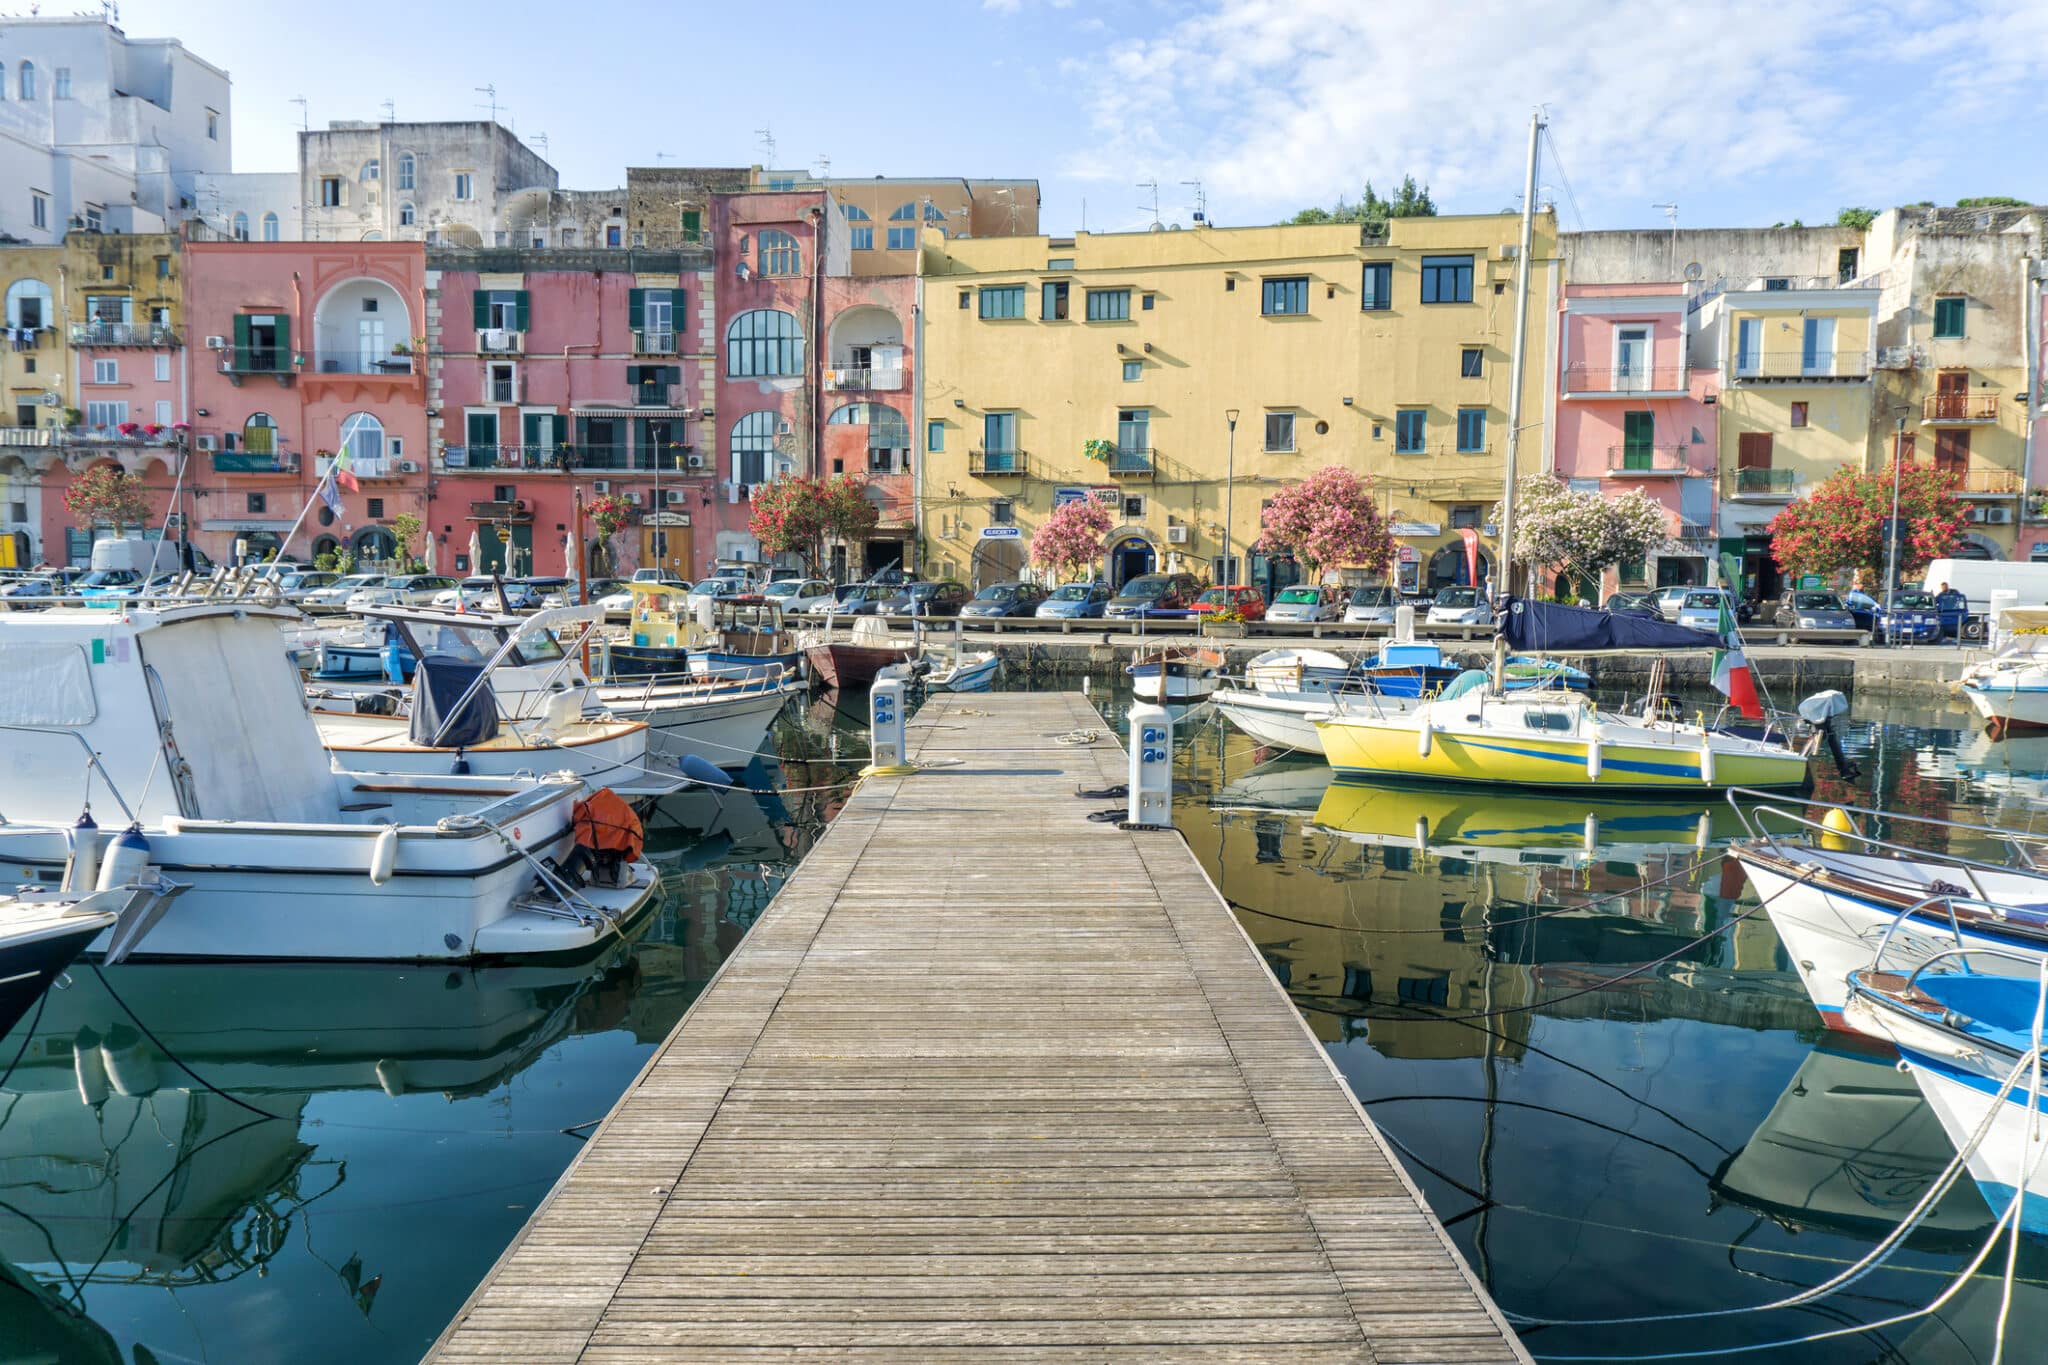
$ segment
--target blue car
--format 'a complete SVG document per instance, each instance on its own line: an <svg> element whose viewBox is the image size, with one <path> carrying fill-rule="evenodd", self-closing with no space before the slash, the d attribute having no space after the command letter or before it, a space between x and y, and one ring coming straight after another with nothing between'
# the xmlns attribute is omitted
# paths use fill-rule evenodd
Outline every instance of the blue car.
<svg viewBox="0 0 2048 1365"><path fill-rule="evenodd" d="M1072 583L1059 586L1037 606L1035 616L1044 619L1088 619L1101 618L1111 595L1110 589L1103 582Z"/></svg>
<svg viewBox="0 0 2048 1365"><path fill-rule="evenodd" d="M1855 621L1857 628L1869 631L1874 642L1936 643L1943 638L1945 623L1933 595L1917 589L1894 592L1891 612L1887 613L1882 602L1863 592L1851 592L1844 601Z"/></svg>

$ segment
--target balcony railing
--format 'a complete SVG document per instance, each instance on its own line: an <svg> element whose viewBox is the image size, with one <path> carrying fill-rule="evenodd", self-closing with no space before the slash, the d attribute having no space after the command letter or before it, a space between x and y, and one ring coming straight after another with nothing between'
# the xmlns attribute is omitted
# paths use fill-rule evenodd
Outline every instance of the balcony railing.
<svg viewBox="0 0 2048 1365"><path fill-rule="evenodd" d="M1026 451L1017 449L992 449L988 450L971 450L969 456L969 471L971 475L984 478L995 477L1021 477L1026 474L1028 463Z"/></svg>
<svg viewBox="0 0 2048 1365"><path fill-rule="evenodd" d="M107 322L88 322L72 325L69 330L71 344L79 346L109 346L172 347L181 344L175 329L162 325Z"/></svg>
<svg viewBox="0 0 2048 1365"><path fill-rule="evenodd" d="M905 377L902 366L879 367L842 364L828 369L825 376L825 387L829 390L859 390L881 392L898 392L904 387Z"/></svg>
<svg viewBox="0 0 2048 1365"><path fill-rule="evenodd" d="M527 519L529 515L524 499L516 499L508 501L498 500L471 501L470 506L470 518L476 520L502 521Z"/></svg>
<svg viewBox="0 0 2048 1365"><path fill-rule="evenodd" d="M221 372L233 375L256 374L287 374L294 373L292 352L277 347L231 346L219 352Z"/></svg>
<svg viewBox="0 0 2048 1365"><path fill-rule="evenodd" d="M654 355L674 355L677 350L677 334L672 330L641 329L634 331L634 348L637 354Z"/></svg>
<svg viewBox="0 0 2048 1365"><path fill-rule="evenodd" d="M1617 445L1608 447L1608 476L1613 477L1684 475L1693 472L1688 463L1690 446L1686 444L1669 445Z"/></svg>
<svg viewBox="0 0 2048 1365"><path fill-rule="evenodd" d="M482 354L519 354L523 352L524 333L518 330L499 328L483 328L476 331L477 351Z"/></svg>
<svg viewBox="0 0 2048 1365"><path fill-rule="evenodd" d="M295 452L258 453L247 451L218 451L211 454L211 461L214 472L218 474L296 474L299 470L299 455Z"/></svg>
<svg viewBox="0 0 2048 1365"><path fill-rule="evenodd" d="M38 326L9 326L0 322L0 346L18 352L40 350L42 335L54 329Z"/></svg>
<svg viewBox="0 0 2048 1365"><path fill-rule="evenodd" d="M1871 357L1869 352L1839 352L1811 356L1799 349L1736 353L1733 364L1733 378L1736 382L1785 383L1834 383L1867 381L1871 371Z"/></svg>
<svg viewBox="0 0 2048 1365"><path fill-rule="evenodd" d="M1114 477L1135 478L1150 478L1156 475L1156 452L1154 448L1130 448L1118 447L1107 460L1108 472Z"/></svg>
<svg viewBox="0 0 2048 1365"><path fill-rule="evenodd" d="M1682 366L1643 366L1619 367L1609 364L1584 363L1567 366L1564 378L1564 391L1567 396L1613 395L1622 396L1655 392L1683 392L1687 386L1687 369Z"/></svg>
<svg viewBox="0 0 2048 1365"><path fill-rule="evenodd" d="M1938 392L1923 398L1923 423L1988 423L1998 421L1999 394L1991 391L1970 391L1966 392Z"/></svg>
<svg viewBox="0 0 2048 1365"><path fill-rule="evenodd" d="M1796 471L1791 469L1749 467L1726 471L1723 487L1724 495L1731 498L1778 499L1789 499L1793 494L1797 479Z"/></svg>
<svg viewBox="0 0 2048 1365"><path fill-rule="evenodd" d="M58 431L54 427L0 427L0 447L46 447L58 444Z"/></svg>
<svg viewBox="0 0 2048 1365"><path fill-rule="evenodd" d="M709 471L691 461L703 459L689 450L632 451L625 445L580 446L514 445L469 445L444 446L435 464L442 471L520 469L528 473L613 472L672 473L683 476L706 475Z"/></svg>
<svg viewBox="0 0 2048 1365"><path fill-rule="evenodd" d="M414 373L414 358L408 355L363 356L359 353L349 352L340 354L320 353L312 372L323 375L373 375L402 376Z"/></svg>
<svg viewBox="0 0 2048 1365"><path fill-rule="evenodd" d="M1951 492L1961 497L2009 497L2018 495L2023 487L2020 475L2014 470L1991 467L1977 467L1948 471L1953 481L1949 485Z"/></svg>

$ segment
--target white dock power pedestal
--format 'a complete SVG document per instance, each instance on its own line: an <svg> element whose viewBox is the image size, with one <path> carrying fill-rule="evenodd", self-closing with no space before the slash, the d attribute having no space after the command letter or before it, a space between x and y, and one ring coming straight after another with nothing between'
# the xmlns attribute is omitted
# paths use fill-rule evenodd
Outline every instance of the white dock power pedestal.
<svg viewBox="0 0 2048 1365"><path fill-rule="evenodd" d="M1171 826L1173 735L1173 716L1162 706L1137 702L1128 711L1129 738L1128 822L1133 825L1164 827Z"/></svg>

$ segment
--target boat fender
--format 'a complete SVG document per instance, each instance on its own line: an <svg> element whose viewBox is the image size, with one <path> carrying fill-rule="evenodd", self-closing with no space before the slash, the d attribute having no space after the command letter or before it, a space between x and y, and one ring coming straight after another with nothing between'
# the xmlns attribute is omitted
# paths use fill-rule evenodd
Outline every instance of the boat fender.
<svg viewBox="0 0 2048 1365"><path fill-rule="evenodd" d="M1828 809L1821 821L1824 831L1821 840L1822 847L1837 851L1851 851L1856 847L1860 832L1850 812L1838 807Z"/></svg>
<svg viewBox="0 0 2048 1365"><path fill-rule="evenodd" d="M99 862L99 830L88 809L82 813L75 825L67 831L68 857L62 881L62 889L69 894L83 894L96 888Z"/></svg>
<svg viewBox="0 0 2048 1365"><path fill-rule="evenodd" d="M373 885L381 886L389 882L394 873L399 841L399 831L397 826L385 826L376 836L371 853L369 877Z"/></svg>
<svg viewBox="0 0 2048 1365"><path fill-rule="evenodd" d="M138 824L132 824L112 840L99 867L96 888L102 891L139 884L148 878L150 863L150 847Z"/></svg>
<svg viewBox="0 0 2048 1365"><path fill-rule="evenodd" d="M123 1025L116 1025L99 1046L101 1069L114 1092L125 1098L145 1098L158 1090L160 1076L155 1057L139 1033Z"/></svg>
<svg viewBox="0 0 2048 1365"><path fill-rule="evenodd" d="M722 789L733 785L723 770L707 759L695 753L686 753L679 758L677 765L682 775L704 785Z"/></svg>
<svg viewBox="0 0 2048 1365"><path fill-rule="evenodd" d="M1431 755L1433 744L1433 724L1431 718L1425 714L1421 719L1418 729L1418 755L1426 759Z"/></svg>
<svg viewBox="0 0 2048 1365"><path fill-rule="evenodd" d="M88 1026L80 1030L72 1048L77 1089L81 1102L88 1107L96 1109L107 1102L112 1093L104 1058L100 1050L98 1034Z"/></svg>
<svg viewBox="0 0 2048 1365"><path fill-rule="evenodd" d="M1586 769L1588 780L1597 781L1601 775L1602 765L1602 745L1596 737L1588 741L1586 753Z"/></svg>
<svg viewBox="0 0 2048 1365"><path fill-rule="evenodd" d="M1584 852L1590 857L1595 855L1599 837L1599 820L1596 814L1588 813L1584 822L1583 845Z"/></svg>
<svg viewBox="0 0 2048 1365"><path fill-rule="evenodd" d="M1712 746L1710 737L1703 735L1700 752L1700 773L1703 783L1711 785L1715 782L1715 752Z"/></svg>

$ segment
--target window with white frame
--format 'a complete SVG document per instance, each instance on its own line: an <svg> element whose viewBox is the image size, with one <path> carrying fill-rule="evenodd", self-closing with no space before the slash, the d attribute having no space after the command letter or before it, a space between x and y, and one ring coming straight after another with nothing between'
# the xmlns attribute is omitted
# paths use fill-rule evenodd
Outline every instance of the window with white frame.
<svg viewBox="0 0 2048 1365"><path fill-rule="evenodd" d="M93 383L98 384L114 384L119 382L118 363L115 359L95 359L93 363Z"/></svg>
<svg viewBox="0 0 2048 1365"><path fill-rule="evenodd" d="M360 171L360 179L365 182L378 182L381 178L381 163L379 159L373 158L365 162Z"/></svg>
<svg viewBox="0 0 2048 1365"><path fill-rule="evenodd" d="M31 201L31 224L38 229L44 229L48 227L49 211L49 200L46 194L32 191L30 195Z"/></svg>
<svg viewBox="0 0 2048 1365"><path fill-rule="evenodd" d="M781 230L769 229L761 232L759 238L759 259L761 274L771 276L793 276L801 274L801 250L795 236Z"/></svg>
<svg viewBox="0 0 2048 1365"><path fill-rule="evenodd" d="M24 101L33 101L36 97L36 72L33 63L29 61L22 61L18 69L18 82L19 98Z"/></svg>
<svg viewBox="0 0 2048 1365"><path fill-rule="evenodd" d="M380 461L384 454L384 433L380 422L373 414L358 411L343 420L340 430L340 445L350 456L353 464Z"/></svg>
<svg viewBox="0 0 2048 1365"><path fill-rule="evenodd" d="M86 230L97 233L103 231L103 219L104 215L102 206L94 205L88 205L85 212Z"/></svg>
<svg viewBox="0 0 2048 1365"><path fill-rule="evenodd" d="M471 201L474 196L474 177L471 171L455 172L453 184L453 198L458 201Z"/></svg>
<svg viewBox="0 0 2048 1365"><path fill-rule="evenodd" d="M416 158L411 152L402 152L397 160L397 188L401 190L413 190L416 186Z"/></svg>
<svg viewBox="0 0 2048 1365"><path fill-rule="evenodd" d="M128 420L128 403L123 400L91 400L85 404L85 415L87 427L108 429L117 427Z"/></svg>
<svg viewBox="0 0 2048 1365"><path fill-rule="evenodd" d="M872 250L874 245L874 233L871 216L860 206L849 204L844 207L844 215L849 223L849 246L851 250Z"/></svg>
<svg viewBox="0 0 2048 1365"><path fill-rule="evenodd" d="M319 188L319 206L325 208L339 207L342 202L342 182L340 177L321 177Z"/></svg>
<svg viewBox="0 0 2048 1365"><path fill-rule="evenodd" d="M262 240L269 242L276 242L280 240L280 223L279 216L274 212L266 212L261 220Z"/></svg>
<svg viewBox="0 0 2048 1365"><path fill-rule="evenodd" d="M411 226L415 224L416 218L416 210L413 203L407 201L400 204L398 219L400 226Z"/></svg>
<svg viewBox="0 0 2048 1365"><path fill-rule="evenodd" d="M517 385L516 363L511 362L493 362L488 367L487 401L498 403L511 403L516 401Z"/></svg>
<svg viewBox="0 0 2048 1365"><path fill-rule="evenodd" d="M153 357L154 367L154 378L156 382L168 382L171 378L171 366L169 354L158 353Z"/></svg>
<svg viewBox="0 0 2048 1365"><path fill-rule="evenodd" d="M159 399L154 402L154 420L158 425L165 426L170 425L173 419L173 405L170 399Z"/></svg>
<svg viewBox="0 0 2048 1365"><path fill-rule="evenodd" d="M218 140L218 134L219 116L217 111L208 108L206 115L207 136L209 140Z"/></svg>
<svg viewBox="0 0 2048 1365"><path fill-rule="evenodd" d="M735 422L730 439L731 477L735 482L752 485L766 482L774 446L778 418L776 412L765 410L745 414Z"/></svg>
<svg viewBox="0 0 2048 1365"><path fill-rule="evenodd" d="M72 73L69 67L58 67L54 69L53 84L53 99L70 99L72 95Z"/></svg>
<svg viewBox="0 0 2048 1365"><path fill-rule="evenodd" d="M917 207L915 203L903 203L889 214L890 222L910 224L902 227L892 226L887 229L887 248L891 250L913 250L917 244Z"/></svg>
<svg viewBox="0 0 2048 1365"><path fill-rule="evenodd" d="M804 373L804 338L798 321L792 314L779 310L754 310L735 316L727 331L727 374L732 377L792 376Z"/></svg>
<svg viewBox="0 0 2048 1365"><path fill-rule="evenodd" d="M235 241L249 241L249 219L245 212L238 211L233 215L232 224L232 234Z"/></svg>
<svg viewBox="0 0 2048 1365"><path fill-rule="evenodd" d="M250 415L245 421L241 437L244 450L254 454L276 454L278 449L275 421L268 414L259 412ZM228 443L232 449L233 438L231 434Z"/></svg>

